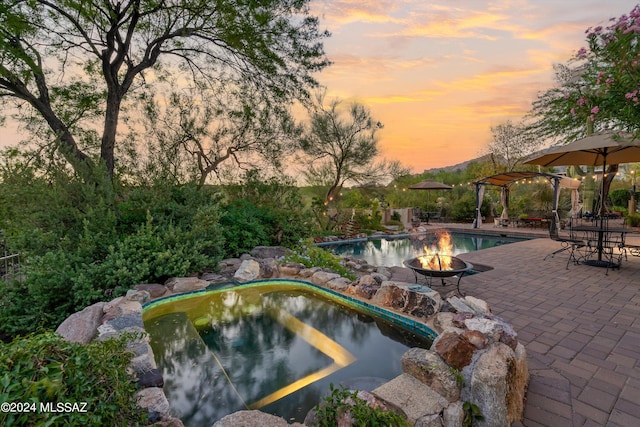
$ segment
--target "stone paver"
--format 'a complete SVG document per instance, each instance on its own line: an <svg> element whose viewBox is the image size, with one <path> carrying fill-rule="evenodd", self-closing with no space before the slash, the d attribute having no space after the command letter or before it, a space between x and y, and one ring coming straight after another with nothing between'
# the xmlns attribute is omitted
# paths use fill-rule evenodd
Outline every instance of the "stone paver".
<svg viewBox="0 0 640 427"><path fill-rule="evenodd" d="M621 269L607 271L603 268L570 264L567 270L567 251L543 261L545 256L559 247L559 243L546 238L544 230L509 228L494 228L492 224L482 226L480 232L513 235L524 233L541 238L460 255L463 260L494 268L488 271L461 278L461 291L487 301L495 314L513 324L527 350L531 376L522 426L623 426L640 425L640 292L640 258L630 256L622 261ZM438 224L447 229L470 229L468 224ZM627 236L629 242L640 245L640 234L634 233ZM433 285L434 289L446 292L456 287L450 284L443 288Z"/></svg>

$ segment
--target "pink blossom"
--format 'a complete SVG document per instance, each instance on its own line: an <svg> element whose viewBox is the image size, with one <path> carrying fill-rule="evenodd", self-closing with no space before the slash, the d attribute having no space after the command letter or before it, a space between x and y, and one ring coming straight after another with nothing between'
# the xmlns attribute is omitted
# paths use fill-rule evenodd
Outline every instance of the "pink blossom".
<svg viewBox="0 0 640 427"><path fill-rule="evenodd" d="M570 93L565 93L564 95L564 99L570 99L571 95Z"/></svg>
<svg viewBox="0 0 640 427"><path fill-rule="evenodd" d="M632 100L634 101L632 102L638 103L639 99L638 97L634 97Z"/></svg>
<svg viewBox="0 0 640 427"><path fill-rule="evenodd" d="M591 113L596 114L599 112L599 108L600 107L596 106L591 109Z"/></svg>
<svg viewBox="0 0 640 427"><path fill-rule="evenodd" d="M589 116L591 122L594 122L595 120L595 115L591 114L590 117Z"/></svg>
<svg viewBox="0 0 640 427"><path fill-rule="evenodd" d="M579 58L585 58L587 54L587 52L586 48L583 47L579 49L576 55Z"/></svg>
<svg viewBox="0 0 640 427"><path fill-rule="evenodd" d="M577 101L577 103L579 106L584 105L587 101L584 97L580 97Z"/></svg>
<svg viewBox="0 0 640 427"><path fill-rule="evenodd" d="M575 108L571 108L570 113L571 111L572 116L576 116L576 113Z"/></svg>

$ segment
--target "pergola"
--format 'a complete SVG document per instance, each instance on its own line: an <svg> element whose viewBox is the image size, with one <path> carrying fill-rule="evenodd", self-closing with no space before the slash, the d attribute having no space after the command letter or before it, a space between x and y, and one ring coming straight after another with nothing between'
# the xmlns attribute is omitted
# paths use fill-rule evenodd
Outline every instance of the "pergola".
<svg viewBox="0 0 640 427"><path fill-rule="evenodd" d="M485 185L491 185L501 187L501 200L503 208L502 212L501 219L508 219L508 215L507 211L509 196L509 189L512 184L518 181L533 178L542 177L549 180L554 189L553 208L552 206L553 221L551 221L550 230L551 234L557 232L559 224L559 217L557 211L560 188L571 188L576 194L571 198L577 202L577 190L582 181L561 175L542 172L518 171L511 172L506 172L486 177L474 182L476 191L476 211L473 228L479 228L482 223L482 218L480 210L483 201Z"/></svg>

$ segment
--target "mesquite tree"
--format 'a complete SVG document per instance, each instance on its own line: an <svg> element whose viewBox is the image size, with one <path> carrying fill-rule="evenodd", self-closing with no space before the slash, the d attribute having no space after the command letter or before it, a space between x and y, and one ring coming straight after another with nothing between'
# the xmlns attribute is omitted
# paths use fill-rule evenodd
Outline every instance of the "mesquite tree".
<svg viewBox="0 0 640 427"><path fill-rule="evenodd" d="M526 126L522 124L515 124L509 120L505 121L507 122L491 127L492 139L486 148L488 152L499 166L500 171L512 171L518 166L522 164L526 157L533 153L540 144L540 141L527 132Z"/></svg>
<svg viewBox="0 0 640 427"><path fill-rule="evenodd" d="M355 101L346 107L340 99L334 99L325 105L323 93L319 93L310 114L310 121L300 142L300 147L309 159L303 173L307 180L311 184L328 186L324 202L327 206L340 191L346 182L359 183L360 184L378 179L388 173L389 165L385 162L374 163L379 152L376 132L384 126L373 118L369 109Z"/></svg>
<svg viewBox="0 0 640 427"><path fill-rule="evenodd" d="M128 107L136 102L134 95L140 87L176 76L187 85L196 86L223 81L248 83L270 97L274 103L306 98L308 89L316 85L312 74L328 65L321 42L328 34L319 30L318 19L309 15L308 0L126 0L8 0L0 3L0 98L4 104L15 108L16 118L22 118L30 129L42 131L44 123L49 132L46 143L65 159L81 179L91 181L97 170L104 170L112 180L117 160L118 126Z"/></svg>

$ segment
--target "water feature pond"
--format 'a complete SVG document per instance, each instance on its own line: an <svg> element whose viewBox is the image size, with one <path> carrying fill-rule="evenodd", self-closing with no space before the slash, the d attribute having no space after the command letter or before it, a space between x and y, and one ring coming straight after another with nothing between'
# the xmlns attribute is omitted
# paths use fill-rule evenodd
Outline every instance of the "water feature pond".
<svg viewBox="0 0 640 427"><path fill-rule="evenodd" d="M146 306L143 317L157 364L165 380L164 390L170 403L172 413L181 419L187 427L208 426L225 415L244 409L257 409L283 417L290 421L302 421L309 410L327 394L331 383L365 389L372 389L402 373L401 356L411 347L430 348L431 340L427 334L408 330L391 321L393 317L378 316L370 309L360 310L357 303L348 299L342 301L328 292L300 282L266 282L258 285L243 285L228 289L195 293L157 301Z"/></svg>
<svg viewBox="0 0 640 427"><path fill-rule="evenodd" d="M440 233L430 233L415 236L398 238L391 237L348 243L322 246L340 256L351 256L357 259L364 259L371 265L392 267L393 266L403 267L403 261L414 258L425 253L425 248L432 250L436 247L441 235ZM524 238L499 236L495 235L475 235L450 232L452 248L450 255L456 256L460 254L491 248L496 246L528 240Z"/></svg>

